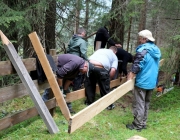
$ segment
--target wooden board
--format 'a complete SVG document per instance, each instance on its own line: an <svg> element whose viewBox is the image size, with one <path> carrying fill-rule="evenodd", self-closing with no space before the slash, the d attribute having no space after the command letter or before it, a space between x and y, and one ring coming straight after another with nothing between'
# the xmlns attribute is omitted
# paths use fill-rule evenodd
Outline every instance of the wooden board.
<svg viewBox="0 0 180 140"><path fill-rule="evenodd" d="M118 87L108 94L104 96L95 102L79 112L70 118L69 124L69 128L68 132L71 133L73 132L80 127L85 123L101 112L103 110L109 106L109 105L113 103L129 91L133 89L134 87L134 81L136 80L132 79L134 80L129 80L125 83Z"/></svg>
<svg viewBox="0 0 180 140"><path fill-rule="evenodd" d="M2 103L6 101L11 100L15 98L23 97L24 96L29 95L29 91L27 90L26 89L26 88L23 83L19 83L21 84L17 84L15 85L2 88L0 88L0 103ZM33 81L35 85L39 91L49 87L49 83L45 82L44 83L39 85L37 81L38 80L35 80Z"/></svg>
<svg viewBox="0 0 180 140"><path fill-rule="evenodd" d="M55 77L55 75L54 75L48 60L47 59L46 54L45 56L44 50L42 46L36 33L37 32L32 32L34 33L29 34L29 37L31 41L37 55L39 59L46 76L48 80L50 86L53 92L59 107L60 107L62 113L68 121L71 116L71 115L67 106L64 98L60 90L59 86Z"/></svg>
<svg viewBox="0 0 180 140"><path fill-rule="evenodd" d="M65 99L67 102L71 102L79 99L85 98L85 89L82 89L68 93ZM120 85L126 82L126 78L124 76L121 81L120 83L120 78L113 80L110 82L110 88L112 88ZM99 86L97 85L96 89L96 93L100 92L99 91Z"/></svg>
<svg viewBox="0 0 180 140"><path fill-rule="evenodd" d="M16 71L10 61L0 61L0 76L8 75L11 74L15 74L16 72ZM34 58L28 58L26 59L22 59L22 61L26 68L28 72L35 70L36 70L36 59ZM57 56L52 56L54 61L56 62L54 63L57 63L57 59L56 61Z"/></svg>
<svg viewBox="0 0 180 140"><path fill-rule="evenodd" d="M38 112L36 108L35 107L31 107L33 108L30 108L26 110L24 110L10 116L8 116L2 119L0 119L0 131L4 129L8 128L12 126L14 126L14 125L29 119L33 117L38 115ZM46 102L46 106L47 104L48 109L52 109L52 108L56 107L56 103L55 99L56 98L52 99Z"/></svg>
<svg viewBox="0 0 180 140"><path fill-rule="evenodd" d="M29 92L30 96L32 99L38 111L38 112L46 125L50 133L56 133L59 131L58 128L55 123L47 108L38 91L31 78L22 61L20 57L17 53L13 45L1 31L0 32L1 38L4 45L4 48L9 57L21 80L24 85Z"/></svg>

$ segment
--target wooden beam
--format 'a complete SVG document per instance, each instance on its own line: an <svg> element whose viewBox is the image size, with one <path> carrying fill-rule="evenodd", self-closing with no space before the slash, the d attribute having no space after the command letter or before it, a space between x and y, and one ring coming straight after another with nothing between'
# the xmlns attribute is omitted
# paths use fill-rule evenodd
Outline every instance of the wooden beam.
<svg viewBox="0 0 180 140"><path fill-rule="evenodd" d="M65 99L67 102L71 102L76 100L81 99L85 97L85 89L82 89L68 93ZM124 77L123 76L121 81L120 83L120 78L113 80L110 82L110 88L112 88L120 85L126 82L126 78ZM97 85L96 89L96 93L100 92L99 91L99 86Z"/></svg>
<svg viewBox="0 0 180 140"><path fill-rule="evenodd" d="M2 119L0 119L0 131L7 128L14 126L14 125L29 119L35 116L39 115L37 110L36 107L32 107L32 108L27 109L12 115L4 118ZM48 109L52 109L52 108L56 107L56 103L55 98L54 98L50 100L45 103L48 108Z"/></svg>
<svg viewBox="0 0 180 140"><path fill-rule="evenodd" d="M24 96L29 95L28 89L27 91L26 88L23 83L22 83L2 88L0 88L0 103L2 103L6 101L11 100L15 98L23 97ZM85 89L82 89L75 91L68 94L67 93L67 97L64 99L68 102L71 102L76 100L81 99L85 97ZM38 82L39 81L35 80L33 81L38 90L39 91L43 90L47 88L49 88L49 83L47 81L42 84L38 84ZM127 80L124 78L123 77L121 82L120 84L120 79L116 79L111 81L110 86L111 88L117 86L118 86L125 82ZM96 92L99 92L99 87L97 86Z"/></svg>
<svg viewBox="0 0 180 140"><path fill-rule="evenodd" d="M46 54L45 56L44 50L42 46L36 33L37 32L32 32L34 33L29 34L29 37L31 41L37 55L39 59L46 76L48 80L50 86L55 96L57 102L62 112L62 113L68 121L71 116L71 115L67 106L64 98L60 90L59 86L55 77L55 75L54 75L48 60L47 59Z"/></svg>
<svg viewBox="0 0 180 140"><path fill-rule="evenodd" d="M23 83L19 83L21 84L17 84L15 85L2 88L0 88L0 103L2 103L9 100L13 100L11 99L22 97L26 95L29 95L29 93L27 89L26 88ZM44 83L39 85L37 80L35 80L33 81L35 85L39 91L49 87L49 83L48 82L44 82Z"/></svg>
<svg viewBox="0 0 180 140"><path fill-rule="evenodd" d="M22 61L20 57L17 53L13 45L4 34L0 31L0 35L2 39L3 45L4 43L4 48L10 59L20 78L22 82L25 86L26 88L29 92L30 96L32 99L40 115L47 127L50 133L57 133L59 131L58 128L55 123L47 108L38 91L31 78Z"/></svg>
<svg viewBox="0 0 180 140"><path fill-rule="evenodd" d="M109 105L113 103L125 94L134 88L134 81L136 80L132 79L134 80L129 80L125 83L118 87L108 94L104 96L95 102L79 112L70 118L69 124L69 128L68 132L71 133L73 132L80 127L85 123L101 112L103 110L109 106Z"/></svg>
<svg viewBox="0 0 180 140"><path fill-rule="evenodd" d="M0 76L8 75L11 74L15 74L16 72L16 71L10 61L0 61ZM25 66L28 72L35 70L36 70L36 59L34 58L28 58L26 59L22 59L23 63ZM57 56L55 55L56 56L52 56L54 61L55 61L56 65L57 63Z"/></svg>

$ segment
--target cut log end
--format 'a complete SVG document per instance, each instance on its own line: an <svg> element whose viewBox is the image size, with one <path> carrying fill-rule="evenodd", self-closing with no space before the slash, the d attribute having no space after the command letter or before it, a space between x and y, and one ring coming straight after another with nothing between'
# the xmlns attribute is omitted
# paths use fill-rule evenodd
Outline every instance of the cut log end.
<svg viewBox="0 0 180 140"><path fill-rule="evenodd" d="M3 45L6 45L9 46L7 45L11 43L8 39L3 33L0 29L0 34Z"/></svg>

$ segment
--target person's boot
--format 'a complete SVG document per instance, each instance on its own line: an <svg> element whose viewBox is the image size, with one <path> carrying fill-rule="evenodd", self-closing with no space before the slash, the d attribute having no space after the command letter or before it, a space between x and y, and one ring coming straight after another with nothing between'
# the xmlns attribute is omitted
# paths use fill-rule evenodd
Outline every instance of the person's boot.
<svg viewBox="0 0 180 140"><path fill-rule="evenodd" d="M75 114L75 112L72 108L72 106L71 102L68 102L67 105L70 112L70 113Z"/></svg>

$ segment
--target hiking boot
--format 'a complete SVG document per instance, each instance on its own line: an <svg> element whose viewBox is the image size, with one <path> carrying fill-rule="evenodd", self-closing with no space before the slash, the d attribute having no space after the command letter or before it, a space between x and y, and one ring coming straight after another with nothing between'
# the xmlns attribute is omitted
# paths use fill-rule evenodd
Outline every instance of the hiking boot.
<svg viewBox="0 0 180 140"><path fill-rule="evenodd" d="M70 113L75 114L75 111L71 109L69 109Z"/></svg>
<svg viewBox="0 0 180 140"><path fill-rule="evenodd" d="M139 133L142 129L146 129L146 127L142 128L144 127L140 128L135 127L133 124L127 124L126 127L128 129L133 130L133 129L138 131Z"/></svg>
<svg viewBox="0 0 180 140"><path fill-rule="evenodd" d="M127 128L131 130L135 129L133 125L131 124L127 124L126 127Z"/></svg>
<svg viewBox="0 0 180 140"><path fill-rule="evenodd" d="M108 106L107 109L107 110L111 110L115 108L115 106L116 105L112 104Z"/></svg>

